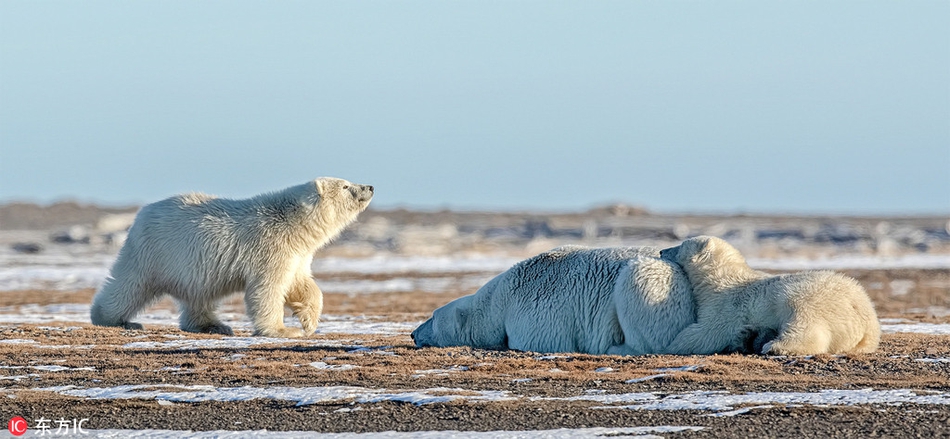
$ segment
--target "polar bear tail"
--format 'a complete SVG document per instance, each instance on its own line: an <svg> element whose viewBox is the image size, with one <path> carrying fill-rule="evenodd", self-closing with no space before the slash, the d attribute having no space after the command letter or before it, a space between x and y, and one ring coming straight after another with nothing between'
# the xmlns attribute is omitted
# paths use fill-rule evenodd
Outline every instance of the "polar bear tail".
<svg viewBox="0 0 950 439"><path fill-rule="evenodd" d="M880 324L872 308L870 316L865 316L866 320L866 329L863 337L851 351L857 353L870 353L874 352L878 349L880 341Z"/></svg>
<svg viewBox="0 0 950 439"><path fill-rule="evenodd" d="M855 279L838 274L845 286L838 290L847 293L853 314L857 317L854 321L856 335L860 335L860 340L845 352L862 353L872 353L878 349L881 335L880 324L873 303L862 286Z"/></svg>
<svg viewBox="0 0 950 439"><path fill-rule="evenodd" d="M871 353L876 351L879 345L880 339L880 335L879 331L874 332L870 331L864 335L866 336L856 345L852 352L861 353Z"/></svg>

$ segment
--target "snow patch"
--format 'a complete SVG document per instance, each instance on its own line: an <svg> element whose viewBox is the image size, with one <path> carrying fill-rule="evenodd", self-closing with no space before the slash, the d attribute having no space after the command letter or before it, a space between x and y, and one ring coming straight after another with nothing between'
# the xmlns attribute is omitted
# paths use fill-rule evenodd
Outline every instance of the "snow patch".
<svg viewBox="0 0 950 439"><path fill-rule="evenodd" d="M69 396L97 399L133 399L162 400L174 402L243 401L266 399L293 401L300 405L349 402L360 403L375 403L387 401L407 402L417 405L458 401L473 403L507 401L526 399L530 401L588 401L606 405L594 408L605 409L665 410L702 410L720 412L735 410L735 406L787 405L792 404L822 406L870 404L900 405L905 403L929 405L950 405L950 393L935 391L916 391L908 389L884 390L865 389L859 390L840 390L832 389L815 392L754 392L742 394L731 394L725 391L697 391L673 394L650 392L611 394L597 391L571 397L526 397L505 391L438 388L393 391L351 386L307 387L218 387L207 385L140 384L101 388L81 388L73 386L64 386L34 389L38 391L47 391Z"/></svg>
<svg viewBox="0 0 950 439"><path fill-rule="evenodd" d="M419 272L424 273L499 272L503 272L522 259L502 255L478 254L443 256L409 256L380 254L364 258L352 258L330 257L313 259L312 269L316 273L349 273L370 274Z"/></svg>
<svg viewBox="0 0 950 439"><path fill-rule="evenodd" d="M603 401L594 395L585 395L566 399L597 401L607 404L628 404L607 406L602 408L618 408L640 410L706 410L720 412L734 410L734 406L780 404L831 405L879 404L898 405L905 403L936 405L950 405L950 392L917 392L908 389L886 390L865 389L861 390L840 390L830 389L812 393L798 392L755 392L743 394L732 394L722 391L697 391L663 396L653 393L638 393L615 395L602 395Z"/></svg>
<svg viewBox="0 0 950 439"><path fill-rule="evenodd" d="M625 383L630 384L648 381L659 378L673 376L669 374L656 374L654 375L644 376L644 377L627 380L626 379Z"/></svg>
<svg viewBox="0 0 950 439"><path fill-rule="evenodd" d="M752 406L734 410L715 413L706 415L712 417L730 417L738 415L747 413L755 409L766 409L774 407L770 405L759 405L757 406Z"/></svg>
<svg viewBox="0 0 950 439"><path fill-rule="evenodd" d="M93 399L131 399L164 400L174 402L201 402L208 401L227 402L266 399L293 401L300 405L321 403L350 401L358 403L374 403L388 401L408 402L417 405L463 400L467 402L487 402L516 400L506 391L472 391L461 389L439 388L391 392L384 389L374 389L350 386L310 387L301 388L276 386L264 388L247 386L230 388L201 385L140 384L101 388L78 388L74 386L63 386L35 389L33 390L54 392L63 395Z"/></svg>
<svg viewBox="0 0 950 439"><path fill-rule="evenodd" d="M126 349L241 349L264 344L281 344L290 343L342 347L342 343L334 341L281 338L255 337L224 337L217 339L179 339L164 341L153 341L131 342L121 346Z"/></svg>
<svg viewBox="0 0 950 439"><path fill-rule="evenodd" d="M832 257L812 259L797 258L777 259L768 259L750 258L747 262L752 268L759 269L790 271L815 270L825 269L830 270L861 269L899 269L906 268L935 269L950 268L950 254L912 254L892 257L872 255L847 255Z"/></svg>
<svg viewBox="0 0 950 439"><path fill-rule="evenodd" d="M882 332L887 333L913 333L935 335L950 335L950 324L915 323L903 323L899 324L882 324L881 327Z"/></svg>
<svg viewBox="0 0 950 439"><path fill-rule="evenodd" d="M343 371L359 368L359 366L347 364L339 365L330 365L324 362L317 361L309 363L310 366L320 370Z"/></svg>
<svg viewBox="0 0 950 439"><path fill-rule="evenodd" d="M56 365L30 365L28 366L0 366L0 369L23 369L28 368L41 371L49 372L72 371L93 371L97 370L93 367L68 367Z"/></svg>

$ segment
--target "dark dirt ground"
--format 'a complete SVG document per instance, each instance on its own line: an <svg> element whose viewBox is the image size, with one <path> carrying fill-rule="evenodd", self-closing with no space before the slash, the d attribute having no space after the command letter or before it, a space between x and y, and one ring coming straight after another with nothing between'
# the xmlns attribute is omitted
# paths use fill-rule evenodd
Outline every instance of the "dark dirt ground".
<svg viewBox="0 0 950 439"><path fill-rule="evenodd" d="M317 334L307 340L233 348L128 348L128 342L166 342L182 335L188 339L217 339L221 336L183 333L170 326L152 326L141 332L95 327L85 322L56 322L44 324L0 324L0 375L23 375L27 378L0 380L0 412L2 416L88 418L85 429L278 430L341 432L452 430L519 430L593 427L702 426L704 430L661 434L667 437L794 437L799 438L950 437L950 405L918 405L788 406L777 403L734 416L718 417L706 410L660 410L602 409L603 402L530 399L572 397L598 390L608 394L652 392L662 395L694 391L763 392L815 392L825 389L910 389L918 393L950 391L950 362L926 362L914 360L950 358L950 335L884 334L880 350L873 354L787 358L743 355L618 357L571 354L552 358L534 353L453 348L415 349L408 334ZM36 390L56 386L107 387L133 384L292 387L350 386L404 390L445 388L469 391L498 390L522 396L515 401L434 403L422 405L401 402L359 403L341 400L298 406L295 401L264 399L235 402L179 402L163 405L152 399L87 399ZM850 270L867 288L883 318L899 318L932 323L950 323L950 316L935 310L950 308L950 270ZM347 295L326 293L326 315L378 316L382 321L417 322L427 317L431 310L455 298L457 294L416 293ZM33 304L89 303L92 290L66 292L38 291L0 292L3 307ZM702 367L640 382L628 381L657 374L657 369L697 365ZM348 370L327 370L307 366L312 362L359 366ZM25 368L34 365L55 365L82 370L38 372ZM909 291L896 292L889 287L896 280L914 282ZM418 373L460 366L469 369L442 373ZM1 343L13 339L33 340L37 343ZM378 348L374 351L353 351L357 347ZM238 329L236 336L250 336L249 332ZM611 367L609 374L595 371Z"/></svg>

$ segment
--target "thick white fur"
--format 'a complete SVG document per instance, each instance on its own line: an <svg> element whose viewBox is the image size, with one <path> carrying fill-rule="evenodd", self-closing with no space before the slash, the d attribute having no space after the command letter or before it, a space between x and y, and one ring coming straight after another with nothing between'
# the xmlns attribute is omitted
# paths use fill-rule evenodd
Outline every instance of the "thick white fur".
<svg viewBox="0 0 950 439"><path fill-rule="evenodd" d="M875 310L865 291L855 280L831 271L815 271L781 275L771 275L751 269L739 251L725 241L714 237L702 236L686 240L679 246L664 250L663 255L677 261L684 269L691 283L697 307L697 322L683 330L669 346L668 354L708 354L741 350L743 345L750 345L749 337L761 337L751 344L761 353L777 355L799 355L872 352L877 349L880 337L880 327Z"/></svg>
<svg viewBox="0 0 950 439"><path fill-rule="evenodd" d="M311 277L310 267L314 252L335 237L367 207L373 194L372 186L357 185L337 178L320 178L303 184L245 199L227 199L196 193L175 196L143 207L138 213L108 278L93 299L91 317L93 324L139 329L142 325L129 321L140 311L167 294L178 300L181 309L180 326L184 331L232 334L232 330L217 318L215 311L219 299L244 289L247 313L253 321L256 335L267 336L298 337L312 333L317 326L322 309L322 293ZM286 304L300 321L303 330L285 327L282 321Z"/></svg>
<svg viewBox="0 0 950 439"><path fill-rule="evenodd" d="M460 298L436 310L431 318L412 333L416 346L469 346L494 349L511 349L540 352L574 352L598 354L638 355L662 352L675 335L695 320L694 305L685 275L675 263L660 259L657 248L590 248L569 246L555 249L521 262L488 282L474 294Z"/></svg>

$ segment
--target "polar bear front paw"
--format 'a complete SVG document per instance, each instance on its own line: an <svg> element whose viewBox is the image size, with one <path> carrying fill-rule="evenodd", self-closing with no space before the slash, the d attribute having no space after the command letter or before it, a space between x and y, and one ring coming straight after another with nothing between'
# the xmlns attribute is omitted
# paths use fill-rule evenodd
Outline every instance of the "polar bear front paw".
<svg viewBox="0 0 950 439"><path fill-rule="evenodd" d="M301 325L303 333L308 335L313 333L318 326L320 314L313 306L299 302L295 302L289 304L294 316L297 318Z"/></svg>
<svg viewBox="0 0 950 439"><path fill-rule="evenodd" d="M118 325L127 330L143 330L144 328L142 324L133 322L125 322L121 324L120 325Z"/></svg>

